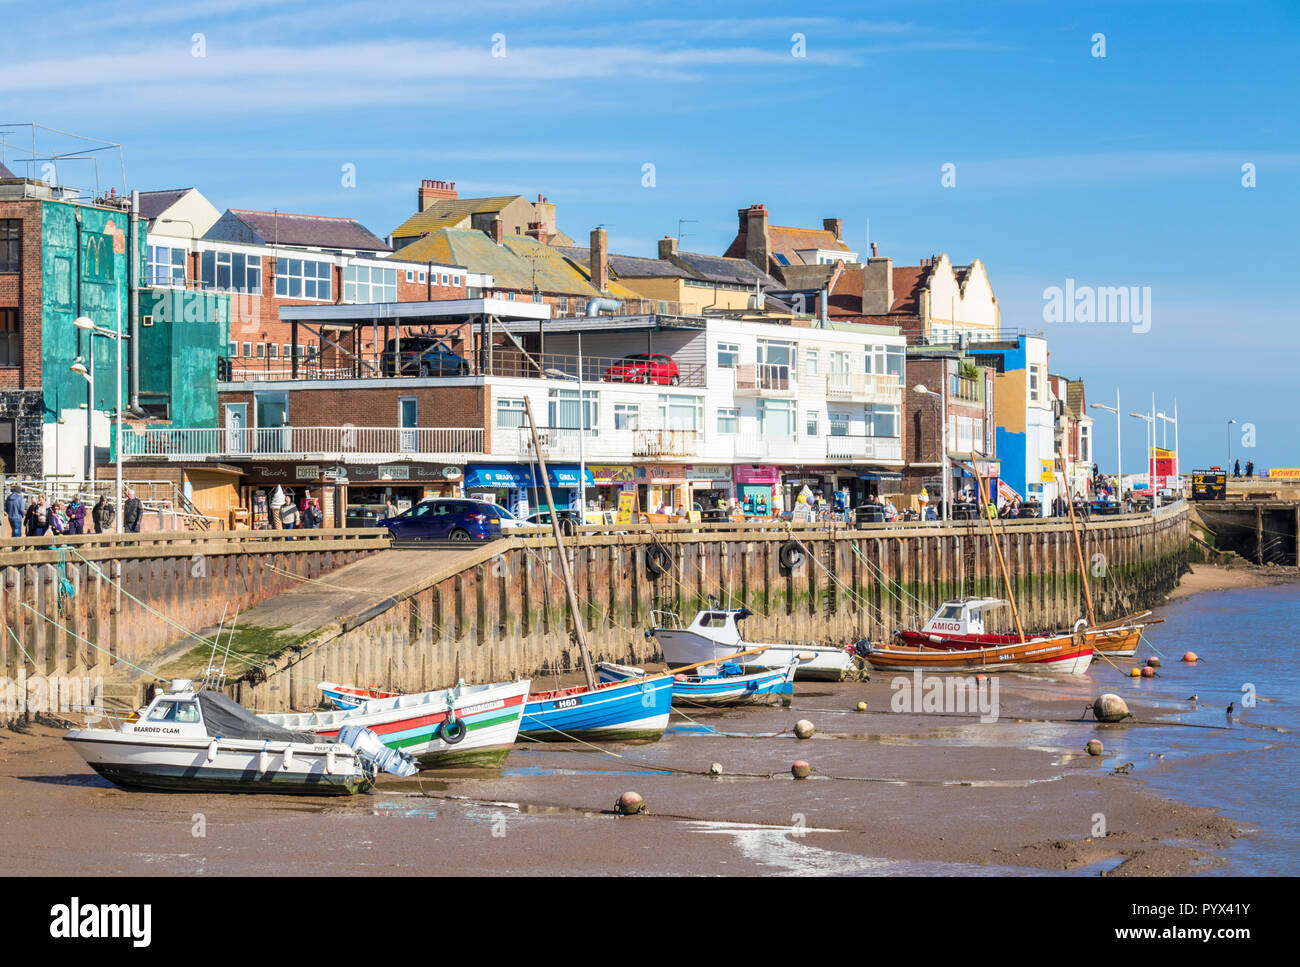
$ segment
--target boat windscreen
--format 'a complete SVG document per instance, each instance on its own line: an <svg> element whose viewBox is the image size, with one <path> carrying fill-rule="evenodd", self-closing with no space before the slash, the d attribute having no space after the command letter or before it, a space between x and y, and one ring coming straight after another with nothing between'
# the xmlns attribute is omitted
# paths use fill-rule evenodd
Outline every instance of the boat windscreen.
<svg viewBox="0 0 1300 967"><path fill-rule="evenodd" d="M195 694L202 711L205 729L208 735L226 738L316 743L324 741L313 734L294 732L274 725L251 712L223 693L205 690Z"/></svg>

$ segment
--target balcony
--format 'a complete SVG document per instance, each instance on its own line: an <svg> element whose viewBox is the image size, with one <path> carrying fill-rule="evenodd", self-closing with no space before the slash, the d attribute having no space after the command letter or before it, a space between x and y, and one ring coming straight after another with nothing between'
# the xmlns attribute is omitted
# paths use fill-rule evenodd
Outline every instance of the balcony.
<svg viewBox="0 0 1300 967"><path fill-rule="evenodd" d="M855 461L901 461L902 448L900 439L889 437L872 437L866 436L832 435L825 438L826 456L828 460Z"/></svg>
<svg viewBox="0 0 1300 967"><path fill-rule="evenodd" d="M123 433L123 457L180 460L211 458L236 459L250 457L293 459L312 456L401 457L458 461L484 453L485 435L483 428L420 428L336 426L282 427L269 428L221 428L127 427Z"/></svg>
<svg viewBox="0 0 1300 967"><path fill-rule="evenodd" d="M901 403L902 383L898 377L885 374L851 373L832 373L825 377L825 398L832 401L895 404Z"/></svg>
<svg viewBox="0 0 1300 967"><path fill-rule="evenodd" d="M638 430L633 432L633 443L632 456L641 458L648 457L697 457L701 452L702 434L694 430Z"/></svg>
<svg viewBox="0 0 1300 967"><path fill-rule="evenodd" d="M798 394L798 383L790 366L785 364L763 364L751 365L738 365L735 370L735 387L734 392L735 396L777 398L795 398Z"/></svg>
<svg viewBox="0 0 1300 967"><path fill-rule="evenodd" d="M580 458L623 462L631 459L682 458L697 458L701 456L703 435L697 431L679 430L625 430L593 432L589 430L583 441L577 428L537 427L538 439L543 458L576 461ZM493 455L532 460L536 454L531 433L527 428L518 428L517 435L512 436L508 430L499 430L494 436Z"/></svg>

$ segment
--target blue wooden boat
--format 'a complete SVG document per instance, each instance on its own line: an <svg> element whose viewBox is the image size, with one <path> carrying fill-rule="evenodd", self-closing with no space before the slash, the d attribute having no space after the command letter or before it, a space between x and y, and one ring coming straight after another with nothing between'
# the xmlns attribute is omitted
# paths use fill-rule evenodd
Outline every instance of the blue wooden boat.
<svg viewBox="0 0 1300 967"><path fill-rule="evenodd" d="M667 727L675 682L670 676L658 675L598 685L595 689L585 686L528 694L519 732L519 737L536 741L603 740L659 740Z"/></svg>
<svg viewBox="0 0 1300 967"><path fill-rule="evenodd" d="M690 675L680 673L673 676L673 704L716 707L771 703L789 704L793 693L793 682L799 663L796 659L784 668L745 674L740 665L725 661L716 672L706 671L702 674ZM603 682L639 680L648 674L644 670L611 663L600 663L597 667L599 679Z"/></svg>

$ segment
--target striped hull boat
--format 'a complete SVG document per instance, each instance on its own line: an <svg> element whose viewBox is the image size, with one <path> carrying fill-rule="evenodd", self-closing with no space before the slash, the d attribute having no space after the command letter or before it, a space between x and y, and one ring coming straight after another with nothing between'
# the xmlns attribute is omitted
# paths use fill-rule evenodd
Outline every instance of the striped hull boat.
<svg viewBox="0 0 1300 967"><path fill-rule="evenodd" d="M753 704L778 703L788 705L793 692L793 681L798 665L793 663L783 670L731 675L674 675L672 704L699 707L726 707ZM599 680L613 682L640 678L646 674L643 670L611 663L600 663L597 667Z"/></svg>
<svg viewBox="0 0 1300 967"><path fill-rule="evenodd" d="M366 701L355 709L328 712L265 714L261 718L286 729L313 733L327 739L335 737L344 725L361 725L377 733L386 746L414 757L422 769L454 767L500 767L517 737L530 680L454 688Z"/></svg>
<svg viewBox="0 0 1300 967"><path fill-rule="evenodd" d="M947 648L896 646L872 646L864 656L876 670L929 670L939 672L1013 672L1080 675L1086 671L1094 657L1094 648L1086 643L1077 643L1071 635L1051 638L1030 639L1023 643L992 645L976 648Z"/></svg>
<svg viewBox="0 0 1300 967"><path fill-rule="evenodd" d="M1131 657L1135 655L1142 636L1143 625L1133 625L1114 628L1087 629L1084 633L1087 641L1096 651L1110 657Z"/></svg>
<svg viewBox="0 0 1300 967"><path fill-rule="evenodd" d="M337 708L345 710L354 709L363 702L370 700L396 697L401 693L381 691L374 686L362 688L326 682L320 682L317 687Z"/></svg>
<svg viewBox="0 0 1300 967"><path fill-rule="evenodd" d="M534 741L603 740L658 740L667 727L673 693L673 679L666 675L604 685L589 690L586 686L528 695L519 735Z"/></svg>

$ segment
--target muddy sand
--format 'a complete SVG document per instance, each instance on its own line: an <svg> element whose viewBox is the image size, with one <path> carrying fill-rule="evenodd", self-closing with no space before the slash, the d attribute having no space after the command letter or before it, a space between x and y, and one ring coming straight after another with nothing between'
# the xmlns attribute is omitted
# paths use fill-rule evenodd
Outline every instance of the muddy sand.
<svg viewBox="0 0 1300 967"><path fill-rule="evenodd" d="M1142 724L1111 726L1078 719L1099 688L1089 679L1049 681L1001 676L999 721L982 725L976 716L892 712L889 675L866 683L797 683L794 706L674 714L669 733L659 743L608 746L609 754L581 744L517 745L501 772L429 773L407 780L384 776L372 793L348 799L172 794L121 791L95 775L53 728L33 724L25 735L0 729L0 875L564 874L863 874L916 873L1134 875L1184 874L1216 867L1222 847L1248 831L1216 813L1170 801L1148 792L1141 778L1146 769L1195 768L1195 760L1164 764L1158 751L1174 727L1154 724L1157 712L1133 706ZM631 788L645 797L649 815L619 818L611 809L620 793ZM789 730L802 717L817 725L813 739L798 741ZM812 763L814 776L797 782L788 771L796 758ZM1081 750L1095 736L1107 746L1104 757L1090 757ZM706 775L714 761L726 771L720 779Z"/></svg>
<svg viewBox="0 0 1300 967"><path fill-rule="evenodd" d="M1277 566L1262 566L1245 563L1232 567L1204 564L1193 564L1189 573L1183 575L1177 587L1166 596L1167 601L1179 600L1201 592L1230 590L1234 589L1300 583L1300 568Z"/></svg>

